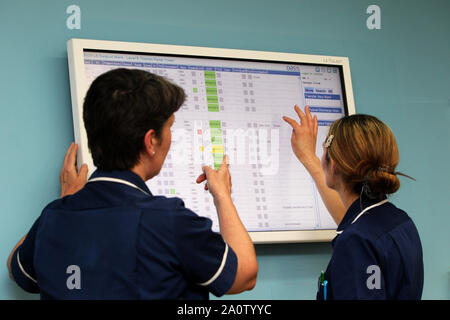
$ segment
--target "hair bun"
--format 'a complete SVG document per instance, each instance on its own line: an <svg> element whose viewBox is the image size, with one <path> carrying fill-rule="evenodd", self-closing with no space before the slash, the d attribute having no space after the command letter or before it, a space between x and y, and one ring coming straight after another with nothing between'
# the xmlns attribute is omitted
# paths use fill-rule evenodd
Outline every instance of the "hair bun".
<svg viewBox="0 0 450 320"><path fill-rule="evenodd" d="M385 165L381 166L369 160L364 160L359 162L357 166L352 171L354 178L352 182L355 183L354 190L357 194L361 194L363 191L369 198L383 198L385 195L394 193L400 188L400 182L395 172L394 171L395 167Z"/></svg>
<svg viewBox="0 0 450 320"><path fill-rule="evenodd" d="M366 176L365 182L369 186L370 190L370 196L380 198L388 194L394 193L399 189L400 185L400 181L395 172L386 170L381 170L378 168L377 170L373 170L368 176Z"/></svg>

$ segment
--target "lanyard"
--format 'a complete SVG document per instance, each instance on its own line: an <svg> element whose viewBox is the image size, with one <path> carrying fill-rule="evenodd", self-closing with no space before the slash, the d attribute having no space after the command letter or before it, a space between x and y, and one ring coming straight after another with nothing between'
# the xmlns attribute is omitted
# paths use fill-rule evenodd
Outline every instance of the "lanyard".
<svg viewBox="0 0 450 320"><path fill-rule="evenodd" d="M89 179L87 183L94 182L102 181L107 182L119 183L124 184L139 190L140 191L145 194L150 196L150 194L129 181L124 180L115 178L103 177L99 177L97 178Z"/></svg>
<svg viewBox="0 0 450 320"><path fill-rule="evenodd" d="M351 223L352 224L356 222L362 215L368 211L373 208L381 205L389 201L387 200L389 199L385 199L381 201L364 209L364 210L359 213ZM340 230L342 231L336 231L337 234L341 234L344 230Z"/></svg>

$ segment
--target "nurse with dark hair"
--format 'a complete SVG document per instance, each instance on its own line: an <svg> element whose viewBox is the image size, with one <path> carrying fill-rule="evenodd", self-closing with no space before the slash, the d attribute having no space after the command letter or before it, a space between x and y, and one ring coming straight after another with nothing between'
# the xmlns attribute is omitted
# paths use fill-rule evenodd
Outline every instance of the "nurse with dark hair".
<svg viewBox="0 0 450 320"><path fill-rule="evenodd" d="M421 299L424 276L422 250L419 234L412 220L407 214L389 201L388 196L396 192L400 186L399 175L407 176L396 170L399 160L399 153L394 135L388 126L375 117L361 114L346 116L333 123L323 144L323 155L321 159L315 155L318 126L317 116L312 117L308 106L304 113L299 107L295 106L300 122L287 117L282 118L293 127L291 142L293 152L311 175L327 208L337 224L337 234L332 242L333 253L325 273L319 279L318 299Z"/></svg>
<svg viewBox="0 0 450 320"><path fill-rule="evenodd" d="M72 143L66 155L60 177L62 197L46 206L28 233L14 248L8 260L9 275L20 287L29 292L40 293L42 299L208 299L210 292L217 296L250 290L254 287L258 268L253 244L239 217L231 198L231 181L226 158L218 170L205 166L196 183L207 182L207 188L213 196L219 220L220 234L211 230L212 220L200 216L185 207L181 199L153 195L144 182L159 174L171 145L171 127L175 119L175 113L185 101L184 90L162 77L140 70L115 69L98 77L88 89L83 108L83 117L92 158L97 169L86 183L87 168L84 164L78 172L75 166L77 145Z"/></svg>

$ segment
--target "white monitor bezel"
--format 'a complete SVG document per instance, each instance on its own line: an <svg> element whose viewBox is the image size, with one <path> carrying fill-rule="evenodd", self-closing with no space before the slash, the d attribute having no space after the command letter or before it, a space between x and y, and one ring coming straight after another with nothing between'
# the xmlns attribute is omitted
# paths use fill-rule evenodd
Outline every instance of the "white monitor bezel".
<svg viewBox="0 0 450 320"><path fill-rule="evenodd" d="M342 71L342 77L344 81L346 104L348 114L355 114L355 109L349 61L348 57L329 56L261 51L204 47L127 42L84 39L71 39L67 43L71 96L75 143L79 144L77 164L87 163L90 176L95 168L88 148L87 137L83 121L82 110L85 94L88 88L86 81L84 63L84 51L89 50L143 53L190 56L200 57L254 60L296 63L318 64L332 66L340 66ZM249 232L250 236L254 243L282 243L305 242L324 242L331 241L336 235L335 228L325 230L274 231Z"/></svg>

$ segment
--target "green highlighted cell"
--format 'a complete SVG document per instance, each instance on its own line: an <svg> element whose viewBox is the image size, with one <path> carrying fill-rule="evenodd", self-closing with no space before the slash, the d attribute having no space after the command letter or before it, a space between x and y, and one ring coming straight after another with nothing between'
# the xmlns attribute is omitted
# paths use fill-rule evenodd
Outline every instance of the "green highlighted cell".
<svg viewBox="0 0 450 320"><path fill-rule="evenodd" d="M214 164L214 169L217 170L220 166L222 162L224 154L213 154Z"/></svg>
<svg viewBox="0 0 450 320"><path fill-rule="evenodd" d="M217 104L208 104L208 111L211 112L219 112L219 105Z"/></svg>
<svg viewBox="0 0 450 320"><path fill-rule="evenodd" d="M220 120L211 120L209 121L210 127L211 128L221 128L221 124Z"/></svg>
<svg viewBox="0 0 450 320"><path fill-rule="evenodd" d="M196 93L198 92L198 88L193 88L193 92Z"/></svg>
<svg viewBox="0 0 450 320"><path fill-rule="evenodd" d="M223 141L222 142L222 137L220 136L213 136L212 135L211 140L212 145L222 145Z"/></svg>
<svg viewBox="0 0 450 320"><path fill-rule="evenodd" d="M206 87L206 94L209 95L216 95L218 94L217 89L216 87Z"/></svg>
<svg viewBox="0 0 450 320"><path fill-rule="evenodd" d="M212 147L213 159L214 165L214 169L217 170L221 165L224 154L224 148L222 139L222 135L221 124L220 120L210 120L209 122L211 139Z"/></svg>
<svg viewBox="0 0 450 320"><path fill-rule="evenodd" d="M206 79L216 79L215 71L204 71L205 80Z"/></svg>
<svg viewBox="0 0 450 320"><path fill-rule="evenodd" d="M170 189L170 194L175 194L175 189Z"/></svg>
<svg viewBox="0 0 450 320"><path fill-rule="evenodd" d="M218 103L218 96L207 96L207 100L208 104L211 103Z"/></svg>
<svg viewBox="0 0 450 320"><path fill-rule="evenodd" d="M210 128L210 131L211 137L221 137L222 133L221 129L219 128Z"/></svg>
<svg viewBox="0 0 450 320"><path fill-rule="evenodd" d="M215 81L216 77L215 71L204 71L205 83L206 96L208 107L208 111L211 112L219 112L218 95L217 85L216 80Z"/></svg>
<svg viewBox="0 0 450 320"><path fill-rule="evenodd" d="M213 157L214 163L221 163L223 159L224 154L222 153L216 153L218 154L213 154Z"/></svg>
<svg viewBox="0 0 450 320"><path fill-rule="evenodd" d="M216 80L205 80L205 83L206 87L216 87Z"/></svg>

